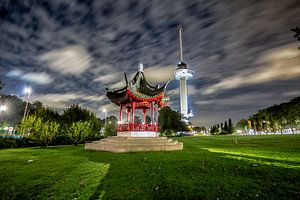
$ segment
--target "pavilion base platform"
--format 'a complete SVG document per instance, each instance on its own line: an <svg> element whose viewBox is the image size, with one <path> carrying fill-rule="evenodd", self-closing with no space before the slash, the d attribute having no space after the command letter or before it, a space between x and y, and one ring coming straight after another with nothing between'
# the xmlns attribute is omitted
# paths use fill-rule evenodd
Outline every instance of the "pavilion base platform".
<svg viewBox="0 0 300 200"><path fill-rule="evenodd" d="M171 151L182 150L183 148L183 143L181 142L175 141L166 137L128 137L112 136L114 137L110 137L103 139L99 141L95 141L91 143L85 143L85 149L92 150L102 151L117 152L132 152L155 151Z"/></svg>
<svg viewBox="0 0 300 200"><path fill-rule="evenodd" d="M159 132L151 131L125 131L123 132L118 132L117 135L119 137L159 137Z"/></svg>

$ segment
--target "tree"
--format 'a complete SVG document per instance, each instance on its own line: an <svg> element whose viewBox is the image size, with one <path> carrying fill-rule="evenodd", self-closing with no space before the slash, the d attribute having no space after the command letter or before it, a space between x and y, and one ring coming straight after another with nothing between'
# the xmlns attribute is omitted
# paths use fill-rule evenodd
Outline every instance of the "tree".
<svg viewBox="0 0 300 200"><path fill-rule="evenodd" d="M246 119L242 119L238 122L237 123L236 125L237 129L244 131L246 131L248 127L248 120Z"/></svg>
<svg viewBox="0 0 300 200"><path fill-rule="evenodd" d="M42 118L41 118L34 116L30 116L20 123L19 130L27 137L39 144L41 144L45 146L45 148L53 141L57 134L58 133L59 125L57 122L49 121L43 122Z"/></svg>
<svg viewBox="0 0 300 200"><path fill-rule="evenodd" d="M215 125L211 127L210 132L212 135L216 135L219 134L219 130L217 125Z"/></svg>
<svg viewBox="0 0 300 200"><path fill-rule="evenodd" d="M224 123L224 133L228 133L229 129L227 122L226 120Z"/></svg>
<svg viewBox="0 0 300 200"><path fill-rule="evenodd" d="M231 118L229 118L228 123L228 133L231 134L233 133L233 127L232 123Z"/></svg>
<svg viewBox="0 0 300 200"><path fill-rule="evenodd" d="M81 122L88 121L91 123L91 130L95 137L100 131L101 127L101 121L96 117L95 113L92 112L88 110L77 105L71 105L69 108L65 109L61 117L61 123L64 124L64 129L66 130L71 126L73 122L76 122L83 121Z"/></svg>
<svg viewBox="0 0 300 200"><path fill-rule="evenodd" d="M205 127L201 127L197 126L193 128L193 131L196 131L198 133L205 133L206 132L206 128Z"/></svg>
<svg viewBox="0 0 300 200"><path fill-rule="evenodd" d="M18 127L18 132L22 133L23 134L28 136L29 135L33 132L35 131L34 126L36 119L36 117L34 116L30 116L28 117L23 121L22 122Z"/></svg>
<svg viewBox="0 0 300 200"><path fill-rule="evenodd" d="M60 120L60 116L57 111L54 110L50 108L39 106L37 107L36 107L34 111L34 115L42 119L43 122L50 121L54 121L59 122Z"/></svg>
<svg viewBox="0 0 300 200"><path fill-rule="evenodd" d="M118 118L115 116L111 116L107 117L106 121L108 125L109 123L112 124L117 125L118 123Z"/></svg>
<svg viewBox="0 0 300 200"><path fill-rule="evenodd" d="M26 115L34 114L39 110L43 108L44 108L43 103L39 101L34 101L33 103L29 103L28 106L28 112L27 110L28 114Z"/></svg>
<svg viewBox="0 0 300 200"><path fill-rule="evenodd" d="M62 115L62 120L63 122L68 124L69 123L81 121L87 121L91 118L95 117L95 114L88 110L79 106L80 105L71 105L69 108L65 109Z"/></svg>
<svg viewBox="0 0 300 200"><path fill-rule="evenodd" d="M24 112L25 104L21 99L14 95L2 95L0 96L1 100L1 103L7 106L8 109L7 110L9 111L1 113L2 117L6 122L12 126L16 125L22 120Z"/></svg>
<svg viewBox="0 0 300 200"><path fill-rule="evenodd" d="M291 128L292 132L294 131L293 128L299 127L300 123L300 97L297 97L291 100L292 101L282 103L278 105L274 105L258 111L257 113L251 115L248 119L250 123L249 128L253 128L257 131L269 131L276 132L280 130L281 131L281 133L284 128Z"/></svg>
<svg viewBox="0 0 300 200"><path fill-rule="evenodd" d="M101 124L103 124L104 136L106 137L111 136L115 136L117 135L117 131L118 119L117 117L112 115L112 116L107 117L106 120L106 126L105 123L105 119L103 119L101 120Z"/></svg>
<svg viewBox="0 0 300 200"><path fill-rule="evenodd" d="M295 39L296 37L299 42L300 40L300 30L296 25L296 27L291 29L291 31L295 32L296 34L294 35ZM300 47L299 48L300 50Z"/></svg>
<svg viewBox="0 0 300 200"><path fill-rule="evenodd" d="M106 123L104 135L105 137L112 136L116 136L117 134L117 130L116 128L117 124L112 123L108 123L107 125Z"/></svg>
<svg viewBox="0 0 300 200"><path fill-rule="evenodd" d="M44 144L45 148L53 141L57 134L59 129L59 123L52 121L42 122L42 120L40 120L38 121L42 124L37 124L37 126L41 126L40 131L41 132L36 132L40 134L36 136L38 137L37 138L40 143Z"/></svg>
<svg viewBox="0 0 300 200"><path fill-rule="evenodd" d="M75 145L76 146L81 142L85 140L90 135L93 133L91 127L92 129L92 123L88 121L83 121L85 122L80 121L78 122L73 122L71 126L67 129L67 134Z"/></svg>
<svg viewBox="0 0 300 200"><path fill-rule="evenodd" d="M1 90L4 86L4 83L0 81L0 92Z"/></svg>
<svg viewBox="0 0 300 200"><path fill-rule="evenodd" d="M173 132L183 131L187 131L187 127L185 123L181 121L181 117L180 113L177 112L172 110L170 107L166 106L162 108L161 108L159 112L159 117L158 122L160 129L161 134L167 130L171 130Z"/></svg>

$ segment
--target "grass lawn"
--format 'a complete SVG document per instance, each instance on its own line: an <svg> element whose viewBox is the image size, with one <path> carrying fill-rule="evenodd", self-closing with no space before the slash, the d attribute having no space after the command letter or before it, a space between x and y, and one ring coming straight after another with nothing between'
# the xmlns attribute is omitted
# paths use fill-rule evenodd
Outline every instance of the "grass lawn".
<svg viewBox="0 0 300 200"><path fill-rule="evenodd" d="M0 150L0 199L130 199L271 199L300 199L300 135L280 135L278 136L239 136L186 137L177 139L184 142L184 150L173 152L158 152L124 153L119 154L84 150L83 145L77 146L57 146L46 149L42 148L29 148Z"/></svg>

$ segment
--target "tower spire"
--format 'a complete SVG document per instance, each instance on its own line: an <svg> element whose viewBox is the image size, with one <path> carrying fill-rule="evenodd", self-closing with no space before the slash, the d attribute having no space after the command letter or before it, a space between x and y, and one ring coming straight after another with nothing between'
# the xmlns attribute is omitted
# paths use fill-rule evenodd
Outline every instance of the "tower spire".
<svg viewBox="0 0 300 200"><path fill-rule="evenodd" d="M183 59L183 54L182 39L182 33L183 29L181 25L178 25L179 38L180 52L180 60L182 63Z"/></svg>

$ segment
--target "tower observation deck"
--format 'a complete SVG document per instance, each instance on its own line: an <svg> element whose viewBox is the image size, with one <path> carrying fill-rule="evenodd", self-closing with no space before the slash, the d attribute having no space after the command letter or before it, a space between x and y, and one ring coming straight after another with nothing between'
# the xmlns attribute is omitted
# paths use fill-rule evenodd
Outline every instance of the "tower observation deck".
<svg viewBox="0 0 300 200"><path fill-rule="evenodd" d="M187 80L189 80L193 78L193 76L194 72L192 70L188 69L188 65L183 61L182 39L182 32L183 30L181 26L179 26L178 29L179 34L180 52L180 61L177 66L178 68L174 71L174 75L177 80L179 80L180 88L179 86L180 96L180 112L182 116L182 121L186 122L187 123L189 122L189 118L193 117L193 115L191 111L189 114L188 105L188 95Z"/></svg>

